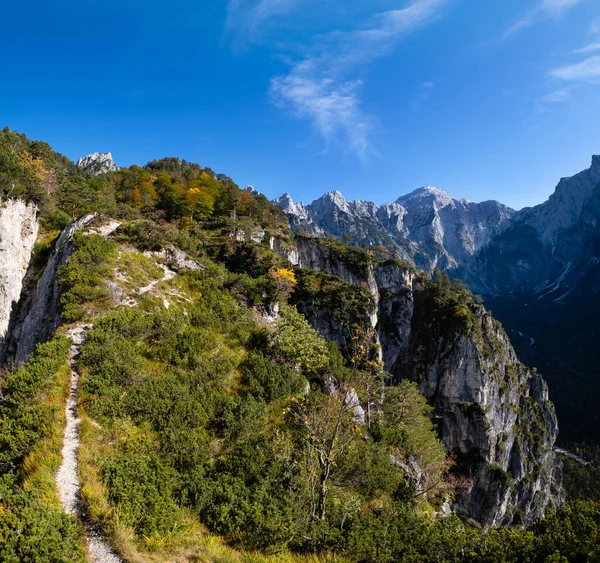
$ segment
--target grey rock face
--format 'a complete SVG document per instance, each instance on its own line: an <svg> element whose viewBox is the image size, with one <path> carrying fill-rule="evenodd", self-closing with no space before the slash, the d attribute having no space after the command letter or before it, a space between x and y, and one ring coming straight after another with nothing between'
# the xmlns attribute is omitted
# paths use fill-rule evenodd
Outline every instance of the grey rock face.
<svg viewBox="0 0 600 563"><path fill-rule="evenodd" d="M564 500L561 482L561 464L553 451L558 429L554 406L549 400L547 386L541 377L520 363L503 329L481 305L471 305L474 326L468 327L461 323L447 325L431 314L431 296L423 278L413 271L395 262L370 264L361 271L339 257L326 245L315 239L300 239L296 250L285 249L284 255L293 255L299 266L336 276L364 290L363 305L364 315L376 330L385 367L395 378L415 380L441 418L441 435L448 452L456 455L459 465L471 475L471 487L457 502L456 511L487 525L530 523L540 519L547 507L561 504ZM303 311L313 326L327 338L343 345L346 338L345 328L335 321L335 312L309 304Z"/></svg>
<svg viewBox="0 0 600 563"><path fill-rule="evenodd" d="M0 343L5 338L11 318L21 295L23 281L27 271L38 232L39 226L36 207L19 200L11 200L0 203Z"/></svg>
<svg viewBox="0 0 600 563"><path fill-rule="evenodd" d="M169 245L156 254L161 262L176 271L199 271L204 268L196 261L192 259L183 252L172 245Z"/></svg>
<svg viewBox="0 0 600 563"><path fill-rule="evenodd" d="M538 297L547 296L554 300L562 299L575 288L582 277L597 264L597 241L600 236L600 156L594 156L590 168L570 178L561 179L553 195L544 203L535 207L523 209L514 215L502 231L498 233L474 255L473 259L464 263L458 274L478 292L494 296L528 292L534 293Z"/></svg>
<svg viewBox="0 0 600 563"><path fill-rule="evenodd" d="M537 298L564 299L589 272L597 268L600 258L596 249L600 238L600 156L593 156L590 168L572 177L561 179L553 195L543 204L517 212L495 201L479 203L455 199L445 192L433 187L425 187L399 198L392 204L379 205L363 201L346 201L339 191L330 192L306 206L293 202L288 193L275 201L288 215L290 225L295 231L320 236L325 234L339 237L350 236L353 241L369 245L382 245L400 258L413 264L431 274L436 267L450 271L467 282L474 291L490 296L500 296L518 293L532 293Z"/></svg>
<svg viewBox="0 0 600 563"><path fill-rule="evenodd" d="M425 187L400 198L392 204L379 205L364 201L346 201L341 193L336 191L330 192L306 206L293 202L288 193L273 201L287 213L290 225L296 232L320 236L327 234L339 237L350 236L353 241L374 246L382 245L402 259L408 261L430 273L436 268L453 269L473 255L489 241L513 215L514 211L495 201L477 203L455 199L445 192L434 187Z"/></svg>
<svg viewBox="0 0 600 563"><path fill-rule="evenodd" d="M78 159L77 166L85 172L95 175L112 172L119 171L120 167L113 162L112 155L109 151L108 153L94 153Z"/></svg>
<svg viewBox="0 0 600 563"><path fill-rule="evenodd" d="M459 501L458 511L486 525L500 525L518 522L531 523L541 518L547 505L562 504L561 466L552 449L558 434L557 418L543 378L520 363L503 329L482 306L472 306L475 325L469 329L460 326L443 328L427 317L428 297L421 292L415 292L415 307L410 345L403 363L394 367L394 374L418 382L422 393L431 400L441 418L441 432L447 451L456 454L459 465L468 463L473 474L470 490Z"/></svg>
<svg viewBox="0 0 600 563"><path fill-rule="evenodd" d="M71 223L63 230L55 246L55 250L48 263L44 272L38 282L36 289L20 304L17 316L9 329L9 335L5 352L5 361L12 359L18 365L25 362L38 344L47 341L59 326L61 321L60 308L60 290L57 275L59 269L74 252L73 235L91 223L95 216L90 215Z"/></svg>
<svg viewBox="0 0 600 563"><path fill-rule="evenodd" d="M294 203L289 193L286 192L286 193L272 202L280 207L287 215L291 228L297 232L320 236L324 235L325 231L318 226L314 221L310 213L302 203Z"/></svg>

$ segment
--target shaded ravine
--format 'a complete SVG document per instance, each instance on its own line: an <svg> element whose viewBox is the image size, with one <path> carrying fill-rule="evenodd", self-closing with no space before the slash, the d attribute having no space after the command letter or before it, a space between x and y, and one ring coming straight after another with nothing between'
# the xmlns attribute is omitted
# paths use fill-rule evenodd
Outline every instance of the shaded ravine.
<svg viewBox="0 0 600 563"><path fill-rule="evenodd" d="M78 464L79 430L80 420L77 415L77 399L80 376L76 365L81 346L84 342L86 334L90 329L92 325L82 325L71 329L66 333L72 342L69 355L69 364L71 368L71 376L69 396L66 407L66 423L62 453L62 462L56 477L57 485L62 504L67 514L77 516L84 526L90 560L96 563L121 563L121 560L105 540L99 528L91 523L86 519L80 495L81 487L78 475Z"/></svg>

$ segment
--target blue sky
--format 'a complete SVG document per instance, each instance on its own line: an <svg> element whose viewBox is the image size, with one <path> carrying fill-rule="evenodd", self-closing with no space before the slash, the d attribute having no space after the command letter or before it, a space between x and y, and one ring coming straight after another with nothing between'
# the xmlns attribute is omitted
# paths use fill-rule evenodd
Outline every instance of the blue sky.
<svg viewBox="0 0 600 563"><path fill-rule="evenodd" d="M551 194L559 178L588 167L592 154L600 152L600 3L596 0L170 0L52 0L23 0L1 3L0 123L46 141L72 159L96 151L111 151L119 165L141 164L163 156L180 156L229 175L241 185L251 184L271 198L288 190L295 200L308 202L329 190L339 189L349 198L387 202L424 185L435 185L456 196L474 200L497 199L516 208L541 202Z"/></svg>

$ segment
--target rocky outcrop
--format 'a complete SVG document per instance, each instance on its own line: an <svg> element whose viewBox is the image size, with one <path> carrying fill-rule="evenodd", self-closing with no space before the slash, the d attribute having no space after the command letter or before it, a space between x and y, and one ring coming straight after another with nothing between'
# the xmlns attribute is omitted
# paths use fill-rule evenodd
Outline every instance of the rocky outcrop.
<svg viewBox="0 0 600 563"><path fill-rule="evenodd" d="M11 317L13 316L22 291L23 281L30 262L39 227L37 215L37 208L20 200L11 200L0 203L0 263L2 267L0 274L0 344L6 336Z"/></svg>
<svg viewBox="0 0 600 563"><path fill-rule="evenodd" d="M83 170L83 171L92 175L97 175L106 173L119 171L121 168L113 161L111 152L105 153L94 153L78 159L77 163L77 167Z"/></svg>
<svg viewBox="0 0 600 563"><path fill-rule="evenodd" d="M339 191L330 192L306 206L301 203L295 203L288 193L274 201L287 215L290 226L296 232L315 236L332 235L340 238L349 236L353 241L363 245L384 246L395 255L430 273L437 267L448 269L456 268L486 244L512 216L515 211L495 201L476 203L465 200L457 200L438 188L424 187L398 199L395 203L380 205L365 201L347 201Z"/></svg>
<svg viewBox="0 0 600 563"><path fill-rule="evenodd" d="M186 254L172 245L169 245L155 253L144 253L147 255L155 255L159 262L176 271L199 271L203 269L201 265Z"/></svg>
<svg viewBox="0 0 600 563"><path fill-rule="evenodd" d="M561 480L561 465L553 450L558 431L557 418L542 377L520 363L503 329L481 305L456 303L447 309L439 309L432 285L413 269L394 261L379 263L354 261L338 246L312 239L299 238L296 249L286 248L284 254L297 260L295 265L339 277L353 287L359 286L363 290L362 313L375 330L386 370L396 379L410 379L418 383L421 391L435 408L440 421L440 432L447 451L456 456L459 470L472 481L469 490L457 500L456 511L487 525L534 522L542 517L546 507L563 503ZM324 308L319 296L299 307L325 337L341 344L347 336L344 326L336 322L337 311ZM362 297L353 291L351 300L354 304Z"/></svg>
<svg viewBox="0 0 600 563"><path fill-rule="evenodd" d="M315 223L310 213L302 203L297 203L293 201L289 193L286 192L284 195L272 201L286 213L291 228L296 232L310 234L316 236L321 236L325 234L325 231Z"/></svg>
<svg viewBox="0 0 600 563"><path fill-rule="evenodd" d="M549 400L547 387L541 376L520 363L503 329L481 305L465 305L449 313L432 312L433 290L429 287L414 293L414 310L409 347L402 359L392 370L396 377L411 379L419 383L421 391L433 404L440 419L440 429L447 451L455 453L460 468L469 470L473 482L467 494L459 500L459 511L483 524L500 525L515 523L531 523L542 517L547 506L560 504L563 500L560 463L552 450L559 431L553 404Z"/></svg>
<svg viewBox="0 0 600 563"><path fill-rule="evenodd" d="M492 240L482 248L455 273L476 292L480 293L506 327L519 354L528 364L538 366L548 380L562 425L561 442L588 441L600 443L600 388L598 384L599 336L597 325L600 312L600 177L600 156L594 156L589 168L569 178L561 178L553 195L543 204L519 211Z"/></svg>
<svg viewBox="0 0 600 563"><path fill-rule="evenodd" d="M60 304L60 289L57 273L61 266L65 264L74 251L73 234L91 223L95 216L90 215L70 223L63 231L56 242L55 250L38 282L36 289L28 295L23 296L16 315L9 328L9 336L7 340L4 357L5 362L12 360L18 365L26 361L37 345L48 340L61 323Z"/></svg>

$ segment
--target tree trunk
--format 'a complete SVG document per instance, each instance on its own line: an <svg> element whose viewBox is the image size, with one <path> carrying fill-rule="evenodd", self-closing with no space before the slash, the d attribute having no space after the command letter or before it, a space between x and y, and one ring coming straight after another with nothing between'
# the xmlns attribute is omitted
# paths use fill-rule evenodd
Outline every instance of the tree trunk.
<svg viewBox="0 0 600 563"><path fill-rule="evenodd" d="M326 517L326 508L327 486L327 477L323 476L321 478L319 491L318 504L318 510L319 518L322 522Z"/></svg>

